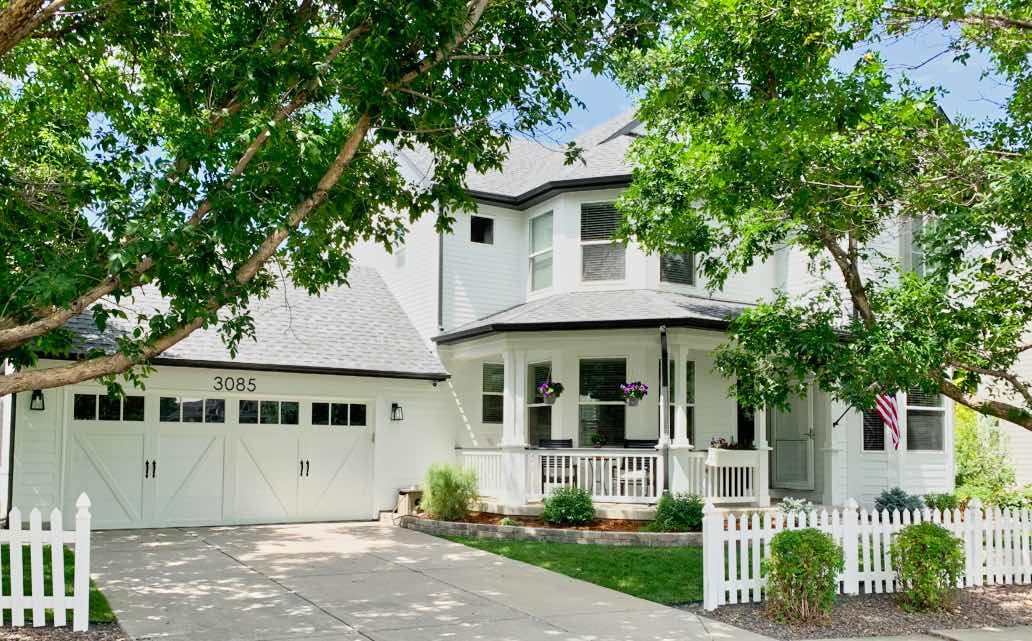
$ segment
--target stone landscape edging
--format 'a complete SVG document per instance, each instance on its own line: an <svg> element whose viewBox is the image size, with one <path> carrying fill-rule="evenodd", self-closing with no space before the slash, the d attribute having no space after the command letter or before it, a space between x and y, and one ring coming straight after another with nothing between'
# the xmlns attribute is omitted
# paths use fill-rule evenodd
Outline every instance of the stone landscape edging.
<svg viewBox="0 0 1032 641"><path fill-rule="evenodd" d="M401 527L429 534L472 537L473 538L518 540L563 543L593 544L623 546L664 547L702 547L702 532L672 533L583 530L501 525L478 523L440 521L411 516L402 516L398 522Z"/></svg>

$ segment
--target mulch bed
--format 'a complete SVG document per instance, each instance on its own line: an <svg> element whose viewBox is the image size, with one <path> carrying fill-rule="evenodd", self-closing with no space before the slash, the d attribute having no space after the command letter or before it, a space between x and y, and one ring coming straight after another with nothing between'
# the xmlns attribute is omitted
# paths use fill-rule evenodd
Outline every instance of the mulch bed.
<svg viewBox="0 0 1032 641"><path fill-rule="evenodd" d="M828 620L821 624L800 626L780 624L766 615L763 604L753 604L722 606L711 612L706 612L698 603L682 606L704 616L775 638L784 640L870 636L892 636L927 633L932 630L976 628L985 626L1002 627L1024 625L1032 625L1032 585L1010 585L967 589L959 591L951 611L925 614L903 612L896 604L894 594L877 594L840 597Z"/></svg>
<svg viewBox="0 0 1032 641"><path fill-rule="evenodd" d="M490 513L472 513L469 518L461 522L497 525L501 524L502 519L507 518L517 521L522 526L541 528L607 531L634 532L640 531L648 522L642 521L615 519L597 519L589 524L583 525L552 525L544 522L540 517L518 516L508 516Z"/></svg>
<svg viewBox="0 0 1032 641"><path fill-rule="evenodd" d="M129 637L116 622L107 624L90 624L88 632L73 632L70 626L60 628L52 627L34 628L30 627L14 628L0 628L0 640L5 641L129 641Z"/></svg>

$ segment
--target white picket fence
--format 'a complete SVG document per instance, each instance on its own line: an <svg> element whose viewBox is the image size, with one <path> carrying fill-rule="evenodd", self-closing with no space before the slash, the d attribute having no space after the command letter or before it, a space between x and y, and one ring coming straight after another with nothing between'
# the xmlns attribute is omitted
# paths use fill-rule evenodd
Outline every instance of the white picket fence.
<svg viewBox="0 0 1032 641"><path fill-rule="evenodd" d="M67 626L67 609L73 610L73 630L84 631L88 629L89 597L90 538L91 519L89 498L83 492L76 502L75 530L64 531L61 511L56 508L51 512L49 530L43 530L41 511L36 507L29 513L29 530L22 529L22 512L16 507L9 512L9 529L0 530L0 544L8 546L10 575L10 594L0 594L0 617L6 618L6 611L11 610L10 620L15 627L25 626L25 609L32 609L32 627L43 627L46 623L46 610L52 610L53 626ZM75 556L72 594L65 594L64 549L67 544L73 544ZM52 573L50 594L47 594L44 578L44 545L49 546ZM23 548L26 544L30 550L29 568L23 568ZM23 574L29 572L31 587L27 595L23 588Z"/></svg>
<svg viewBox="0 0 1032 641"><path fill-rule="evenodd" d="M815 528L829 534L843 548L845 568L839 579L839 594L895 592L896 575L889 549L895 534L910 524L928 521L941 525L963 541L965 556L965 571L957 587L1006 584L1032 584L1032 510L983 510L977 498L963 511L920 510L888 513L859 509L855 501L850 500L845 509L789 515L782 513L724 514L711 503L706 504L703 522L704 588L704 608L711 611L720 605L762 601L765 595L766 578L761 571L773 536L787 529Z"/></svg>

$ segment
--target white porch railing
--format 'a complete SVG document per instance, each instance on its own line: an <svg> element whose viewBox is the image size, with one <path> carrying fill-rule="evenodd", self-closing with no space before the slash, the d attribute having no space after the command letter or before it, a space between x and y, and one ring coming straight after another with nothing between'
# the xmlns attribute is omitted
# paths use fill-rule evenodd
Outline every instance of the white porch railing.
<svg viewBox="0 0 1032 641"><path fill-rule="evenodd" d="M685 465L684 473L687 484L686 492L708 499L716 503L752 503L758 501L757 482L761 451L752 450L717 450L691 452L682 454Z"/></svg>
<svg viewBox="0 0 1032 641"><path fill-rule="evenodd" d="M501 451L496 449L460 449L459 454L459 463L464 469L471 470L476 474L478 481L478 490L481 495L488 496L497 496L502 490L504 486Z"/></svg>
<svg viewBox="0 0 1032 641"><path fill-rule="evenodd" d="M578 487L588 491L594 499L602 501L628 503L655 503L663 493L665 481L664 459L661 453L655 450L611 449L589 448L591 449L528 450L528 500L539 500L559 487L566 486Z"/></svg>

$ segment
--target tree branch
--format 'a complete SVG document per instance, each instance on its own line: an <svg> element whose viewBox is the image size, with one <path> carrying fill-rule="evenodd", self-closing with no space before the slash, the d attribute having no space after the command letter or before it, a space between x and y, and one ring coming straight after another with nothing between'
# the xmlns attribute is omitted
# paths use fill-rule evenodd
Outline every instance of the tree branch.
<svg viewBox="0 0 1032 641"><path fill-rule="evenodd" d="M1018 425L1032 432L1032 414L1026 409L1010 404L994 400L985 400L967 395L956 385L940 376L934 376L942 393L953 400L978 412L996 417Z"/></svg>
<svg viewBox="0 0 1032 641"><path fill-rule="evenodd" d="M50 19L69 0L54 0L47 6L43 8L43 0L12 0L0 14L0 59L4 56L42 24Z"/></svg>

